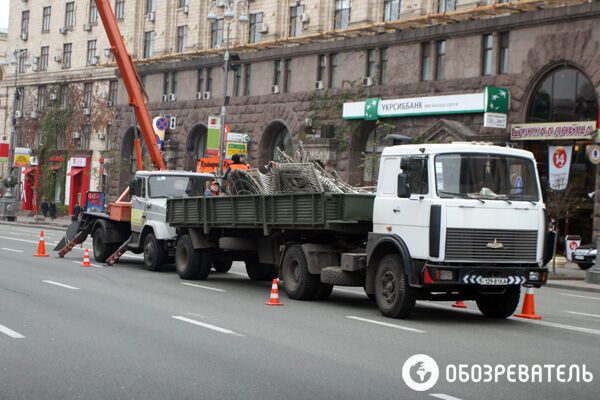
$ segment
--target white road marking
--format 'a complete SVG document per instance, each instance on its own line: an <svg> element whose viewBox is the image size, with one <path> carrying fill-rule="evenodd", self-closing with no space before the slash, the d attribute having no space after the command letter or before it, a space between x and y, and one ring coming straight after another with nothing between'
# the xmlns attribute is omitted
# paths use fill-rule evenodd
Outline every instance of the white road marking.
<svg viewBox="0 0 600 400"><path fill-rule="evenodd" d="M101 265L91 264L90 265L90 266L98 268L103 268L105 267ZM82 263L83 262L77 261L71 261L75 264L81 265Z"/></svg>
<svg viewBox="0 0 600 400"><path fill-rule="evenodd" d="M0 236L0 239L4 239L9 240L21 242L34 244L38 244L39 241L35 241L22 239L8 237L2 236Z"/></svg>
<svg viewBox="0 0 600 400"><path fill-rule="evenodd" d="M15 249L7 248L3 248L1 249L6 251L18 253L24 253L22 252L24 251Z"/></svg>
<svg viewBox="0 0 600 400"><path fill-rule="evenodd" d="M1 325L0 326L0 332L3 333L8 336L16 339L20 339L25 338L25 336L5 326Z"/></svg>
<svg viewBox="0 0 600 400"><path fill-rule="evenodd" d="M173 319L175 319L192 324L206 328L220 333L243 337L244 335L240 334L229 329L205 323L185 317L181 316L172 316Z"/></svg>
<svg viewBox="0 0 600 400"><path fill-rule="evenodd" d="M600 300L600 297L587 296L579 295L572 294L560 293L561 295L566 296L581 298L597 300Z"/></svg>
<svg viewBox="0 0 600 400"><path fill-rule="evenodd" d="M562 324L545 321L533 320L527 320L523 322L527 322L540 325L550 326L563 329L575 331L585 333L589 333L593 334L600 335L600 330L593 329Z"/></svg>
<svg viewBox="0 0 600 400"><path fill-rule="evenodd" d="M461 400L461 399L456 397L441 393L436 393L438 394L430 394L430 396L440 399L445 400Z"/></svg>
<svg viewBox="0 0 600 400"><path fill-rule="evenodd" d="M564 312L576 315L592 317L596 318L600 318L600 315L586 313L571 311L564 311Z"/></svg>
<svg viewBox="0 0 600 400"><path fill-rule="evenodd" d="M394 324L387 323L379 321L363 318L355 316L346 316L346 318L354 320L356 320L373 324L384 326L397 329L404 330L412 332L421 333L426 333L425 331L413 328L403 326Z"/></svg>
<svg viewBox="0 0 600 400"><path fill-rule="evenodd" d="M79 288L65 284L60 283L58 282L47 280L43 280L43 282L54 285L66 288L72 290L79 290Z"/></svg>
<svg viewBox="0 0 600 400"><path fill-rule="evenodd" d="M219 292L226 292L226 290L221 289L212 287L195 284L184 282L180 283L183 285L190 286L203 289Z"/></svg>

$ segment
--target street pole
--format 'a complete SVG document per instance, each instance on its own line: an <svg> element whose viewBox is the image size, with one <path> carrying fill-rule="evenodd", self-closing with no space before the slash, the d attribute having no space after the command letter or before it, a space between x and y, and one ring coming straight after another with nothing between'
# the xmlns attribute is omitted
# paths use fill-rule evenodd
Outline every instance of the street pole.
<svg viewBox="0 0 600 400"><path fill-rule="evenodd" d="M224 92L223 105L221 109L221 120L220 131L218 169L218 178L222 180L223 174L223 165L225 157L225 129L228 100L228 87L229 65L230 56L229 51L230 32L231 26L231 21L227 21L226 42L226 48L224 56Z"/></svg>

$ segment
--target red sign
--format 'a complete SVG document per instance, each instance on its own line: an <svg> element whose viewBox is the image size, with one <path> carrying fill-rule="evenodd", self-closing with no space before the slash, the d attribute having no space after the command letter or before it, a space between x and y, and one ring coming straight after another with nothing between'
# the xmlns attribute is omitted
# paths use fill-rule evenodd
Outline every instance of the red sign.
<svg viewBox="0 0 600 400"><path fill-rule="evenodd" d="M9 153L9 147L8 143L0 143L0 162L6 162L8 161Z"/></svg>
<svg viewBox="0 0 600 400"><path fill-rule="evenodd" d="M568 158L565 149L562 147L557 147L557 148L554 153L552 159L554 164L556 168L561 169L565 166L566 163Z"/></svg>

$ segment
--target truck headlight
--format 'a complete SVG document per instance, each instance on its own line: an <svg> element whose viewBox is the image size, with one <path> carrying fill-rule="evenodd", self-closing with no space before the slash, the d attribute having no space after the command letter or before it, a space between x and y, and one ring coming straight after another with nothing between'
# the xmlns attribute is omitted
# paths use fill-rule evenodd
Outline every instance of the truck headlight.
<svg viewBox="0 0 600 400"><path fill-rule="evenodd" d="M530 271L529 274L528 280L533 281L539 281L540 279L540 272L534 271Z"/></svg>
<svg viewBox="0 0 600 400"><path fill-rule="evenodd" d="M444 281L450 281L454 280L454 276L453 271L449 270L439 270L439 280Z"/></svg>

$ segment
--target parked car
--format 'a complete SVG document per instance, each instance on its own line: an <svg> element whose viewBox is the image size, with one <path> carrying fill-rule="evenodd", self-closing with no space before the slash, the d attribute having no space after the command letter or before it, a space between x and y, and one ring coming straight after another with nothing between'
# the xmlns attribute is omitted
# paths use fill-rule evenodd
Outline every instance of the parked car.
<svg viewBox="0 0 600 400"><path fill-rule="evenodd" d="M581 269L586 270L594 266L596 258L597 250L595 244L585 244L587 245L582 245L575 249L573 253L573 260Z"/></svg>

